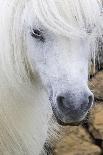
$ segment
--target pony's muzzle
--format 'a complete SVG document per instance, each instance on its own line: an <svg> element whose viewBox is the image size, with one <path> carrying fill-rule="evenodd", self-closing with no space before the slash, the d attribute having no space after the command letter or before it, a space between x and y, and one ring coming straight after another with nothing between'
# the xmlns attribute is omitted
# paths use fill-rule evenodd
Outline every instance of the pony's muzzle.
<svg viewBox="0 0 103 155"><path fill-rule="evenodd" d="M92 93L90 92L85 92L85 93L79 96L74 94L66 93L62 93L58 95L56 99L57 105L57 112L58 110L57 114L56 112L58 120L62 121L60 122L69 123L78 123L83 120L90 109L92 107L94 98Z"/></svg>

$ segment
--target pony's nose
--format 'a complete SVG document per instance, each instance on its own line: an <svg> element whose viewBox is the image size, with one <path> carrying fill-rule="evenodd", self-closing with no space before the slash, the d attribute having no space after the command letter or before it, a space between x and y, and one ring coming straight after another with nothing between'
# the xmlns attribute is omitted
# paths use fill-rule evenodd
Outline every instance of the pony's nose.
<svg viewBox="0 0 103 155"><path fill-rule="evenodd" d="M92 94L86 94L86 92L83 96L83 94L79 96L81 97L74 95L70 95L69 93L69 96L66 92L66 94L60 94L57 98L57 106L59 111L63 114L67 116L68 114L68 116L73 118L74 116L77 117L81 116L82 115L90 109L93 103L94 98Z"/></svg>

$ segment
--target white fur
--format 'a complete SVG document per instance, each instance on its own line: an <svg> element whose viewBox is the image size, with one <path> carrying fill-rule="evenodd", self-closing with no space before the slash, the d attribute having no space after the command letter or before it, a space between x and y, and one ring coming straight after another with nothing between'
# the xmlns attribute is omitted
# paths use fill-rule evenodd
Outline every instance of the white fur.
<svg viewBox="0 0 103 155"><path fill-rule="evenodd" d="M87 85L88 75L88 63L90 55L94 56L96 49L96 38L101 37L101 33L103 25L101 18L101 12L100 1L96 0L33 0L0 0L0 154L6 155L38 155L40 152L47 136L48 125L48 121L52 113L48 97L49 89L49 85L52 85L54 93L57 93L61 90L67 89L67 83L70 83L70 89L74 91L78 90L76 93L83 89L88 89ZM33 27L39 28L43 28L44 33L47 41L45 44L36 42L29 34ZM75 83L78 81L77 86Z"/></svg>

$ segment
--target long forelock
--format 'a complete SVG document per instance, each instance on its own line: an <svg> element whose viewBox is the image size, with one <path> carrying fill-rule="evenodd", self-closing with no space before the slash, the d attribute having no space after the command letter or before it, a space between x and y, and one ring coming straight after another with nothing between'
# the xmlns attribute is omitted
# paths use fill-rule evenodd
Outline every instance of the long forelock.
<svg viewBox="0 0 103 155"><path fill-rule="evenodd" d="M50 29L60 34L71 37L85 37L87 36L87 32L89 32L96 28L97 29L95 35L97 35L99 30L101 26L100 17L100 10L101 8L100 1L98 0L60 0L35 0L31 1L33 2L34 9L36 14L42 23Z"/></svg>

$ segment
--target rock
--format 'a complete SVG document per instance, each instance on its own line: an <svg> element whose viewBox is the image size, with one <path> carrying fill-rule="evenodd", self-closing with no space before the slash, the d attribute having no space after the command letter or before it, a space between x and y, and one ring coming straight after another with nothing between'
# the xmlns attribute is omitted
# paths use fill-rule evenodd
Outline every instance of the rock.
<svg viewBox="0 0 103 155"><path fill-rule="evenodd" d="M101 103L96 105L95 109L94 114L93 126L98 130L100 130L98 131L102 134L101 135L103 139L103 102Z"/></svg>
<svg viewBox="0 0 103 155"><path fill-rule="evenodd" d="M95 144L99 146L101 148L102 152L103 155L103 102L98 104L97 104L94 110L93 116L94 114L94 118L91 122L90 125L90 129L91 131L90 132L94 140Z"/></svg>
<svg viewBox="0 0 103 155"><path fill-rule="evenodd" d="M55 151L56 155L100 155L101 151L101 149L97 146L93 144L92 143L90 136L86 133L84 129L80 127L78 127L78 130L77 128L75 133L76 134L72 133L66 137L65 137L63 141L58 144Z"/></svg>
<svg viewBox="0 0 103 155"><path fill-rule="evenodd" d="M89 85L91 89L95 96L95 99L97 99L97 102L99 98L101 102L102 100L103 102L103 71L99 72L98 74L96 74L94 78L93 77L91 81L90 79Z"/></svg>

